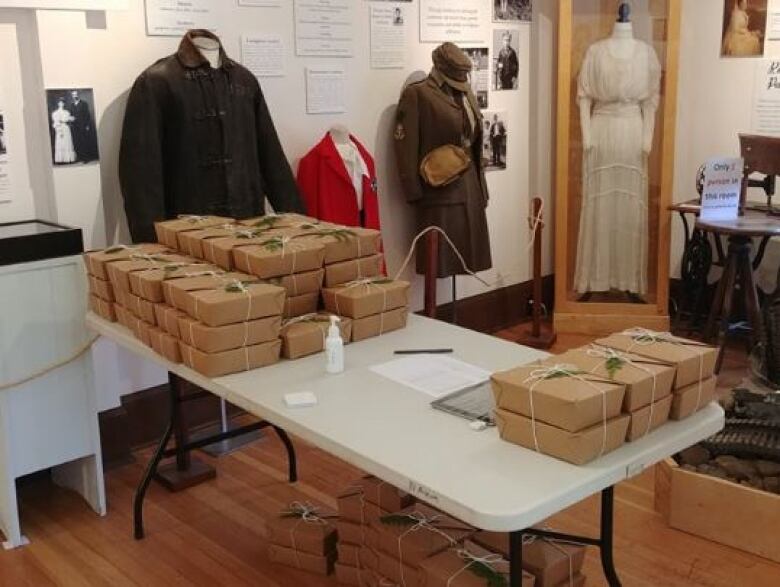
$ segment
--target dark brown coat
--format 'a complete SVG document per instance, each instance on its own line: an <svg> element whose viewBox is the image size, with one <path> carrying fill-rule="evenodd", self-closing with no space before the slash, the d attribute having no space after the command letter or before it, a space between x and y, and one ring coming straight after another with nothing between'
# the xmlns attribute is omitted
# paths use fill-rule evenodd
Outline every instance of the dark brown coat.
<svg viewBox="0 0 780 587"><path fill-rule="evenodd" d="M468 118L462 103L454 99L442 79L433 74L423 81L409 85L403 92L398 106L394 134L395 149L399 173L407 201L416 208L419 231L434 224L445 230L463 256L469 268L474 271L486 270L492 266L489 237L485 212L488 196L481 156L482 134L482 118L476 100L471 92L467 94L476 117L473 134L468 137ZM420 162L430 151L447 144L467 146L472 159L469 169L459 178L449 185L437 188L427 185L419 173ZM460 262L442 238L437 273L441 277L465 273ZM425 273L425 256L418 248L417 273Z"/></svg>

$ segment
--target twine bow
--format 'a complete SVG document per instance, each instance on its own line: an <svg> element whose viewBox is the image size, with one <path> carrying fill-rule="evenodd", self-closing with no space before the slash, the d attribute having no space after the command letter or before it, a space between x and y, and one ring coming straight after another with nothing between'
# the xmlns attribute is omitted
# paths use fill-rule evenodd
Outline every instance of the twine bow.
<svg viewBox="0 0 780 587"><path fill-rule="evenodd" d="M197 215L181 214L176 217L180 220L183 220L193 224L204 222L209 218L207 216Z"/></svg>
<svg viewBox="0 0 780 587"><path fill-rule="evenodd" d="M508 562L499 554L491 554L481 557L473 554L466 548L460 548L455 551L459 557L467 563L465 565L449 577L445 586L450 587L455 578L474 565L482 565L496 573L500 572L493 566Z"/></svg>
<svg viewBox="0 0 780 587"><path fill-rule="evenodd" d="M380 325L379 335L381 336L384 332L384 315L388 308L387 289L378 286L391 282L388 278L380 276L378 277L370 277L360 278L346 283L340 286L343 290L340 292L335 292L334 296L336 315L342 315L339 305L339 296L344 294L348 290L363 286L366 288L367 292L374 288L382 293L383 297L382 308L379 313Z"/></svg>
<svg viewBox="0 0 780 587"><path fill-rule="evenodd" d="M591 381L583 377L584 372L578 369L576 366L568 364L557 364L540 368L532 371L524 381L525 385L530 383L529 392L529 401L530 407L532 432L535 450L541 453L536 430L536 422L534 402L533 400L536 387L544 381L557 378L568 377L575 379L584 383L600 393L602 398L602 425L603 429L602 444L599 457L603 456L606 450L607 440L607 413L606 390L600 388Z"/></svg>
<svg viewBox="0 0 780 587"><path fill-rule="evenodd" d="M631 337L634 341L629 349L630 350L636 345L644 346L659 343L667 343L680 346L691 346L687 341L676 337L668 332L656 332L645 328L635 327L630 329L624 330L621 334ZM703 363L704 361L702 353L696 353L699 360L699 371L697 391L697 398L694 413L698 411L701 403L703 387ZM702 346L695 343L693 346Z"/></svg>
<svg viewBox="0 0 780 587"><path fill-rule="evenodd" d="M417 511L398 515L407 518L413 522L412 526L399 535L398 540L399 566L401 580L401 584L406 587L406 583L404 575L403 550L402 542L405 537L410 534L422 530L427 530L435 533L443 537L450 546L456 545L456 541L444 531L433 525L441 517L439 514L429 517Z"/></svg>

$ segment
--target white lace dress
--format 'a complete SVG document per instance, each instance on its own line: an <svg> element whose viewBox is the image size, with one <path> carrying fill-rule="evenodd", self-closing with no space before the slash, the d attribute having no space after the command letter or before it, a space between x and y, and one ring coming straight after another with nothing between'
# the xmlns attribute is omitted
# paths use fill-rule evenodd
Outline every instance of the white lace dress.
<svg viewBox="0 0 780 587"><path fill-rule="evenodd" d="M643 116L654 116L659 102L661 68L653 47L641 41L634 41L634 50L625 57L614 54L609 39L595 42L587 51L579 76L578 100L588 99L592 102L591 123L591 149L584 153L582 198L574 288L579 293L606 291L614 289L645 295L647 287L648 207L648 176L647 157L643 150Z"/></svg>

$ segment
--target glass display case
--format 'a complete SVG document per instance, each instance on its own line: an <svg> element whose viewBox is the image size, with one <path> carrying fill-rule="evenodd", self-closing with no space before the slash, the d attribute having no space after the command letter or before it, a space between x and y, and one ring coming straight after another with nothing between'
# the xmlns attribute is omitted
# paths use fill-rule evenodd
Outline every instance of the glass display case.
<svg viewBox="0 0 780 587"><path fill-rule="evenodd" d="M558 45L556 178L555 325L556 332L605 333L635 326L667 331L668 327L670 215L667 210L670 203L673 177L675 120L680 16L680 0L559 0Z"/></svg>

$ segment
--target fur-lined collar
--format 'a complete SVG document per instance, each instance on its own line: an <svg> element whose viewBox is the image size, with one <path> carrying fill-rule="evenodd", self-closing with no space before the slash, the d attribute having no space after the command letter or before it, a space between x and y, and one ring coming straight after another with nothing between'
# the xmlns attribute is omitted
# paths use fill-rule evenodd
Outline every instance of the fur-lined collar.
<svg viewBox="0 0 780 587"><path fill-rule="evenodd" d="M219 44L220 60L221 66L228 67L232 67L233 63L231 59L226 55L221 42L218 37L208 30L202 29L194 29L189 31L183 36L176 54L183 66L189 68L193 69L209 65L208 61L194 43L193 39L199 37L205 37L214 40Z"/></svg>

